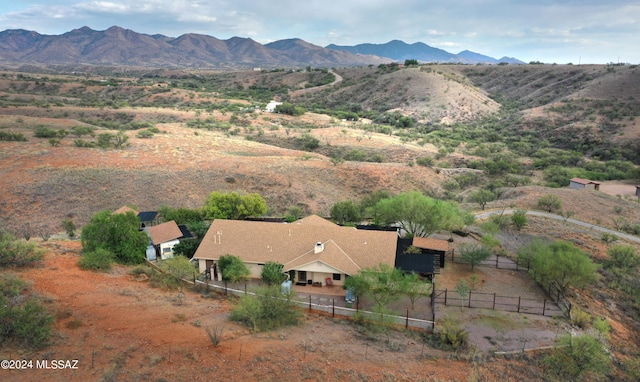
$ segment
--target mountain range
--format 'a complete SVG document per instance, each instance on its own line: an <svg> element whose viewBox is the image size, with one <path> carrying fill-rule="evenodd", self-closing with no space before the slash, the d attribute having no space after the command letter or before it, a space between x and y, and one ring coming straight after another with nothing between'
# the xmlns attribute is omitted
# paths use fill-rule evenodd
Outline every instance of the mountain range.
<svg viewBox="0 0 640 382"><path fill-rule="evenodd" d="M415 59L421 62L430 62L451 63L474 64L480 63L485 64L496 64L500 63L515 64L525 64L521 61L510 57L504 57L497 59L467 50L465 50L457 54L453 54L441 49L432 47L421 42L409 44L399 40L393 40L384 44L372 44L368 43L351 46L340 46L332 44L325 47L334 50L341 50L355 54L370 55L375 55L392 59L395 61L403 61L409 59Z"/></svg>
<svg viewBox="0 0 640 382"><path fill-rule="evenodd" d="M191 33L174 38L158 34L153 35L143 34L116 26L103 31L97 31L85 26L60 35L45 35L21 29L0 31L0 64L33 64L74 66L81 65L212 68L264 68L313 66L318 67L374 65L409 59L415 59L422 62L475 63L522 63L517 60L508 58L496 59L476 53L465 51L456 55L421 43L408 44L394 39L386 44L364 44L353 46L330 45L326 47L314 45L297 38L281 40L263 45L249 38L234 37L226 40L221 40L211 36Z"/></svg>

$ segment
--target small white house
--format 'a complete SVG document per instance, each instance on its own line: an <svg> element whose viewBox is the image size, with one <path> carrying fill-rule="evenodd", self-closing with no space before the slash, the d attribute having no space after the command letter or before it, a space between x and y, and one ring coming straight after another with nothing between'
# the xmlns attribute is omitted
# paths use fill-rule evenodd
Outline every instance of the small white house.
<svg viewBox="0 0 640 382"><path fill-rule="evenodd" d="M277 102L273 100L267 104L265 108L265 112L268 112L273 113L278 105L282 105L282 102Z"/></svg>
<svg viewBox="0 0 640 382"><path fill-rule="evenodd" d="M146 228L145 229L148 233L150 237L150 243L147 252L147 257L150 261L159 258L163 260L174 256L173 247L180 242L179 239L184 235L174 220L168 222Z"/></svg>

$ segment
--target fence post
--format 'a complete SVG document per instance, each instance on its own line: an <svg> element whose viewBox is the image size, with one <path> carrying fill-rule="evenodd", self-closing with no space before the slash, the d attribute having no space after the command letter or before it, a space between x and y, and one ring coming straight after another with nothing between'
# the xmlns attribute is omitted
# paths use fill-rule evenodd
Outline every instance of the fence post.
<svg viewBox="0 0 640 382"><path fill-rule="evenodd" d="M406 319L405 328L408 329L409 311L409 309L407 309L406 312Z"/></svg>
<svg viewBox="0 0 640 382"><path fill-rule="evenodd" d="M311 295L307 296L309 297L309 310L311 313L312 308L311 303Z"/></svg>
<svg viewBox="0 0 640 382"><path fill-rule="evenodd" d="M447 294L448 288L446 288L445 291L444 305L447 306Z"/></svg>
<svg viewBox="0 0 640 382"><path fill-rule="evenodd" d="M493 308L491 309L495 310L496 298L496 293L492 294L494 295L493 298Z"/></svg>
<svg viewBox="0 0 640 382"><path fill-rule="evenodd" d="M497 270L499 267L498 265L499 261L499 255L496 255L496 266Z"/></svg>
<svg viewBox="0 0 640 382"><path fill-rule="evenodd" d="M332 317L335 317L335 299L332 299Z"/></svg>
<svg viewBox="0 0 640 382"><path fill-rule="evenodd" d="M542 315L545 316L546 306L546 299L544 299L543 304L543 308Z"/></svg>
<svg viewBox="0 0 640 382"><path fill-rule="evenodd" d="M468 295L469 299L468 303L468 307L471 308L471 296L472 292L473 291L469 290L469 294Z"/></svg>
<svg viewBox="0 0 640 382"><path fill-rule="evenodd" d="M519 314L520 312L521 300L521 296L518 296L518 305L517 310Z"/></svg>

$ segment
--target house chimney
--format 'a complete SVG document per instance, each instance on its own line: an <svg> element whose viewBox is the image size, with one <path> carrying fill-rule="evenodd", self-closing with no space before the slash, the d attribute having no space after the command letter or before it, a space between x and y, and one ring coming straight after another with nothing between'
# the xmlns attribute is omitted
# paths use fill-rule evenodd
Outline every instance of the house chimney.
<svg viewBox="0 0 640 382"><path fill-rule="evenodd" d="M314 254L318 254L322 252L324 250L324 246L321 242L317 242L314 247Z"/></svg>

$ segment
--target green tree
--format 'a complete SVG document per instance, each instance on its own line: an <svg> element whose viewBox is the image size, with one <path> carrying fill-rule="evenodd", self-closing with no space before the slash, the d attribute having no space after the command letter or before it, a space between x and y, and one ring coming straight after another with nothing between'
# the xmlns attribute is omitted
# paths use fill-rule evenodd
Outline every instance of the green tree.
<svg viewBox="0 0 640 382"><path fill-rule="evenodd" d="M456 204L428 197L417 191L413 191L400 194L394 197L381 200L376 204L375 209L376 221L385 224L389 224L398 223L405 230L408 235L426 237L437 231L444 229L450 229L464 225L464 214Z"/></svg>
<svg viewBox="0 0 640 382"><path fill-rule="evenodd" d="M343 288L351 291L356 300L356 308L359 309L359 303L361 298L365 296L369 288L368 280L360 274L350 275L346 278Z"/></svg>
<svg viewBox="0 0 640 382"><path fill-rule="evenodd" d="M411 302L411 310L415 309L415 302L420 298L429 294L432 286L431 283L425 280L422 280L418 274L412 272L404 275L401 281L400 288L401 293L405 294L409 298Z"/></svg>
<svg viewBox="0 0 640 382"><path fill-rule="evenodd" d="M376 306L375 311L379 313L380 321L382 321L385 310L389 303L397 299L402 291L402 285L403 275L401 271L388 264L381 263L376 267L361 269L358 275L350 277L362 277L363 283L367 286L366 293Z"/></svg>
<svg viewBox="0 0 640 382"><path fill-rule="evenodd" d="M184 256L190 259L192 258L201 242L208 229L209 225L206 221L199 221L187 224L187 227L194 237L190 239L182 239L178 244L174 245L173 250L174 254Z"/></svg>
<svg viewBox="0 0 640 382"><path fill-rule="evenodd" d="M484 189L480 189L471 194L467 199L468 202L474 203L478 203L483 211L487 203L496 199L495 195L492 191Z"/></svg>
<svg viewBox="0 0 640 382"><path fill-rule="evenodd" d="M273 261L268 261L263 267L261 271L261 278L264 283L268 285L280 285L286 279L286 275L283 273L283 269L284 265L280 263Z"/></svg>
<svg viewBox="0 0 640 382"><path fill-rule="evenodd" d="M225 283L225 288L228 282L237 283L242 282L248 279L250 275L250 271L244 263L239 257L232 255L228 254L220 257L218 261L218 268L222 276L222 279Z"/></svg>
<svg viewBox="0 0 640 382"><path fill-rule="evenodd" d="M464 262L469 263L473 272L474 266L479 264L483 261L488 259L491 255L491 251L486 247L482 245L462 244L460 247L460 254Z"/></svg>
<svg viewBox="0 0 640 382"><path fill-rule="evenodd" d="M546 288L551 285L555 286L560 294L564 295L570 287L583 288L597 281L599 277L597 264L593 263L589 256L571 243L562 241L557 241L541 247L537 242L535 254L530 250L523 251L531 255L530 267L530 272L534 280Z"/></svg>
<svg viewBox="0 0 640 382"><path fill-rule="evenodd" d="M301 207L295 206L291 206L287 211L287 213L285 217L285 221L290 223L298 220L304 216L304 211Z"/></svg>
<svg viewBox="0 0 640 382"><path fill-rule="evenodd" d="M457 292L460 297L461 305L461 310L463 309L464 303L467 299L471 290L471 287L463 280L465 279L460 279L458 283L455 287L456 292Z"/></svg>
<svg viewBox="0 0 640 382"><path fill-rule="evenodd" d="M361 217L360 212L360 208L353 202L349 200L344 201L340 201L334 204L331 209L330 214L332 220L339 224L343 224L349 222L356 222L360 221Z"/></svg>
<svg viewBox="0 0 640 382"><path fill-rule="evenodd" d="M212 192L209 196L203 207L204 215L206 219L241 219L252 216L260 216L265 214L267 210L267 205L263 198L257 193L245 195L240 195L235 192L228 193Z"/></svg>
<svg viewBox="0 0 640 382"><path fill-rule="evenodd" d="M361 215L367 217L374 217L375 213L374 209L376 204L381 200L389 198L390 196L389 192L385 190L377 190L371 192L363 197L361 199L359 204Z"/></svg>
<svg viewBox="0 0 640 382"><path fill-rule="evenodd" d="M524 210L516 210L511 217L511 221L514 227L519 231L527 225L528 221L526 215L526 211Z"/></svg>
<svg viewBox="0 0 640 382"><path fill-rule="evenodd" d="M205 219L202 209L193 209L180 207L178 208L172 208L168 206L161 206L158 210L164 221L169 221L174 220L178 224L187 224L204 221Z"/></svg>
<svg viewBox="0 0 640 382"><path fill-rule="evenodd" d="M561 199L557 196L552 194L547 194L538 198L537 203L538 208L542 209L552 214L554 211L558 211L562 209L562 203Z"/></svg>
<svg viewBox="0 0 640 382"><path fill-rule="evenodd" d="M106 249L115 255L116 261L126 264L135 264L144 262L146 249L150 241L149 237L147 233L139 230L139 218L132 212L114 214L107 210L104 210L94 215L89 223L82 228L81 241L84 252L92 252L100 248Z"/></svg>
<svg viewBox="0 0 640 382"><path fill-rule="evenodd" d="M71 219L64 219L62 222L62 226L69 238L74 238L75 236L76 225L75 224Z"/></svg>

